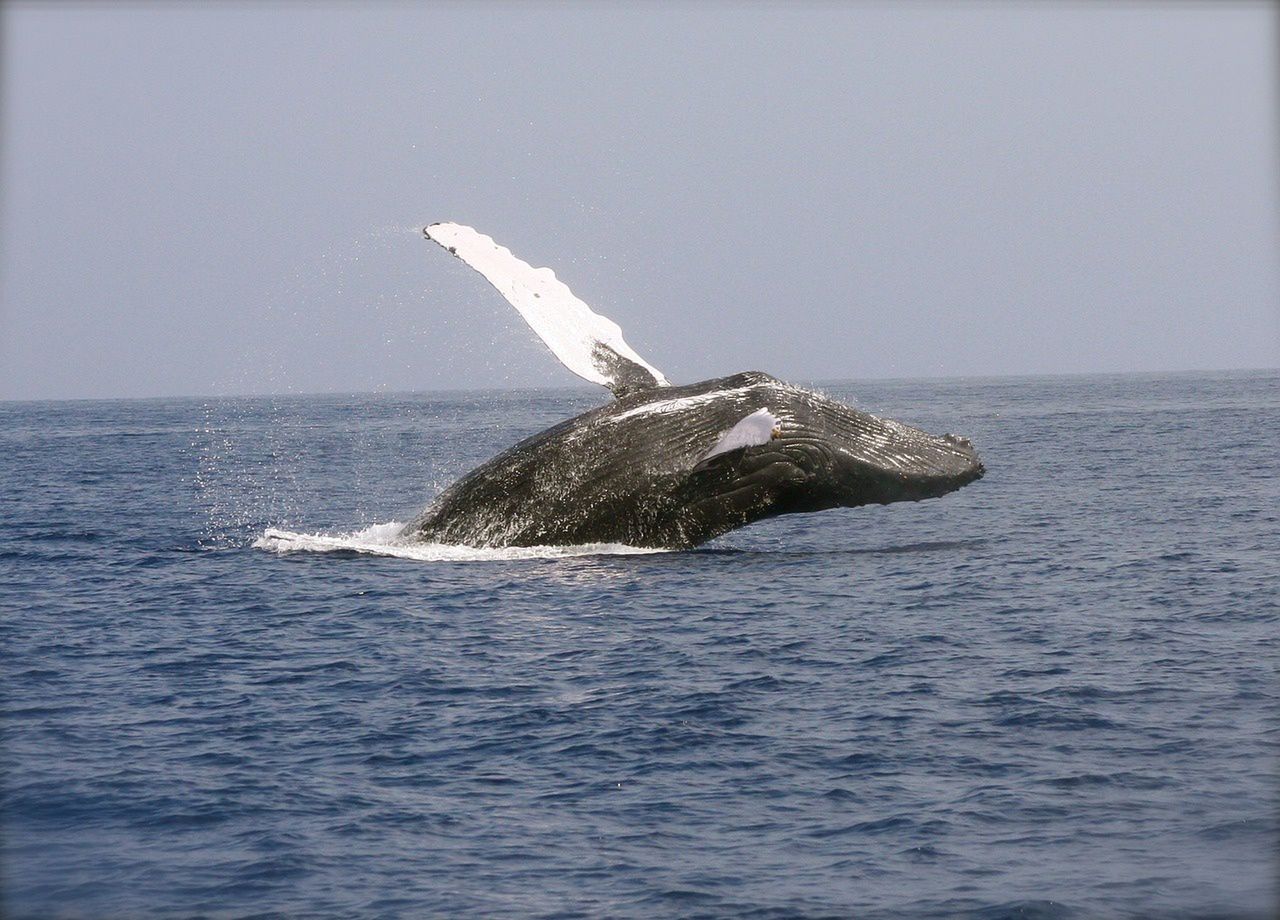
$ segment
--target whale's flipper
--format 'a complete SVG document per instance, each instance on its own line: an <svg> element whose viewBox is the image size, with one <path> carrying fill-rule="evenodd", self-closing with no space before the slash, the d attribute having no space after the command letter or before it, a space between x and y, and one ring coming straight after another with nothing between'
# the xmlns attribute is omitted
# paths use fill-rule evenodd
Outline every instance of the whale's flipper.
<svg viewBox="0 0 1280 920"><path fill-rule="evenodd" d="M547 268L533 268L490 238L467 226L454 223L435 223L424 228L424 234L484 276L519 312L534 331L565 366L584 379L606 386L617 396L643 389L670 385L663 374L650 365L626 344L619 326L611 320L594 312Z"/></svg>

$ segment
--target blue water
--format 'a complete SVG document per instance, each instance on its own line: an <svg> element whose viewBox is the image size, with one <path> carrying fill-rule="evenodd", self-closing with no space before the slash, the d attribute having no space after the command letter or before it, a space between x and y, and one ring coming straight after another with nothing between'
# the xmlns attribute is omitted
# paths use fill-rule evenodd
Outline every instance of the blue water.
<svg viewBox="0 0 1280 920"><path fill-rule="evenodd" d="M252 546L268 527L338 535L413 515L437 490L503 446L606 398L594 391L0 404L0 638L3 648L3 915L8 917L286 916L1133 917L1272 917L1276 906L1280 573L1280 373L1252 373L855 383L826 387L834 396L929 429L971 435L990 469L986 479L942 500L777 519L728 536L696 552L434 562L341 550L279 554Z"/></svg>

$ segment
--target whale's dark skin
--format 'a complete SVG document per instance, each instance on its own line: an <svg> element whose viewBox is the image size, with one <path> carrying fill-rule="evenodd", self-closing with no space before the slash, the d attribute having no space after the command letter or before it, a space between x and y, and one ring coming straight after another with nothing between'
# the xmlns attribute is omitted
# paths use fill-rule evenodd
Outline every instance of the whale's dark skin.
<svg viewBox="0 0 1280 920"><path fill-rule="evenodd" d="M454 483L403 534L423 541L484 547L618 543L641 547L688 548L755 521L775 515L939 497L981 477L985 469L969 441L949 435L938 437L899 423L878 418L759 372L749 372L684 386L626 389L617 399L524 440ZM767 407L780 423L774 439L702 460L722 434L752 412Z"/></svg>

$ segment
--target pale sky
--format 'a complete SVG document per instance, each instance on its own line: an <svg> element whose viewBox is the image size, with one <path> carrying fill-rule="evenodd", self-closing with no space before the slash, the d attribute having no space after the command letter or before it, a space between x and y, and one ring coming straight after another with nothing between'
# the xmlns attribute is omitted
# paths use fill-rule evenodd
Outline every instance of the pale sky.
<svg viewBox="0 0 1280 920"><path fill-rule="evenodd" d="M620 323L629 344L676 383L758 368L792 380L1280 367L1280 227L1275 7L1259 4L544 4L4 4L0 398L57 398L575 385L485 281L420 237L421 225L446 219L475 226L535 265L550 265L586 303Z"/></svg>

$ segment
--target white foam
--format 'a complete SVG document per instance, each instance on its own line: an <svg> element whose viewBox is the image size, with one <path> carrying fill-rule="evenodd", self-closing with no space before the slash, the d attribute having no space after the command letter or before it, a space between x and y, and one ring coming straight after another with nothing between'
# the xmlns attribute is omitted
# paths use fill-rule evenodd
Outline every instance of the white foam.
<svg viewBox="0 0 1280 920"><path fill-rule="evenodd" d="M399 522L388 522L345 534L303 533L269 528L253 543L253 547L281 554L347 552L396 557L421 561L438 561L461 562L566 558L596 555L624 555L657 553L665 550L630 546L613 543L598 543L569 546L550 546L482 548L445 544L419 542L400 537L406 524Z"/></svg>
<svg viewBox="0 0 1280 920"><path fill-rule="evenodd" d="M427 227L427 237L443 246L487 279L517 310L558 359L570 370L586 380L612 388L616 382L607 361L602 363L597 356L597 344L606 345L619 355L648 370L660 386L670 385L663 374L638 355L624 340L619 326L608 318L596 313L582 301L548 268L534 268L488 237L465 225L445 222Z"/></svg>

